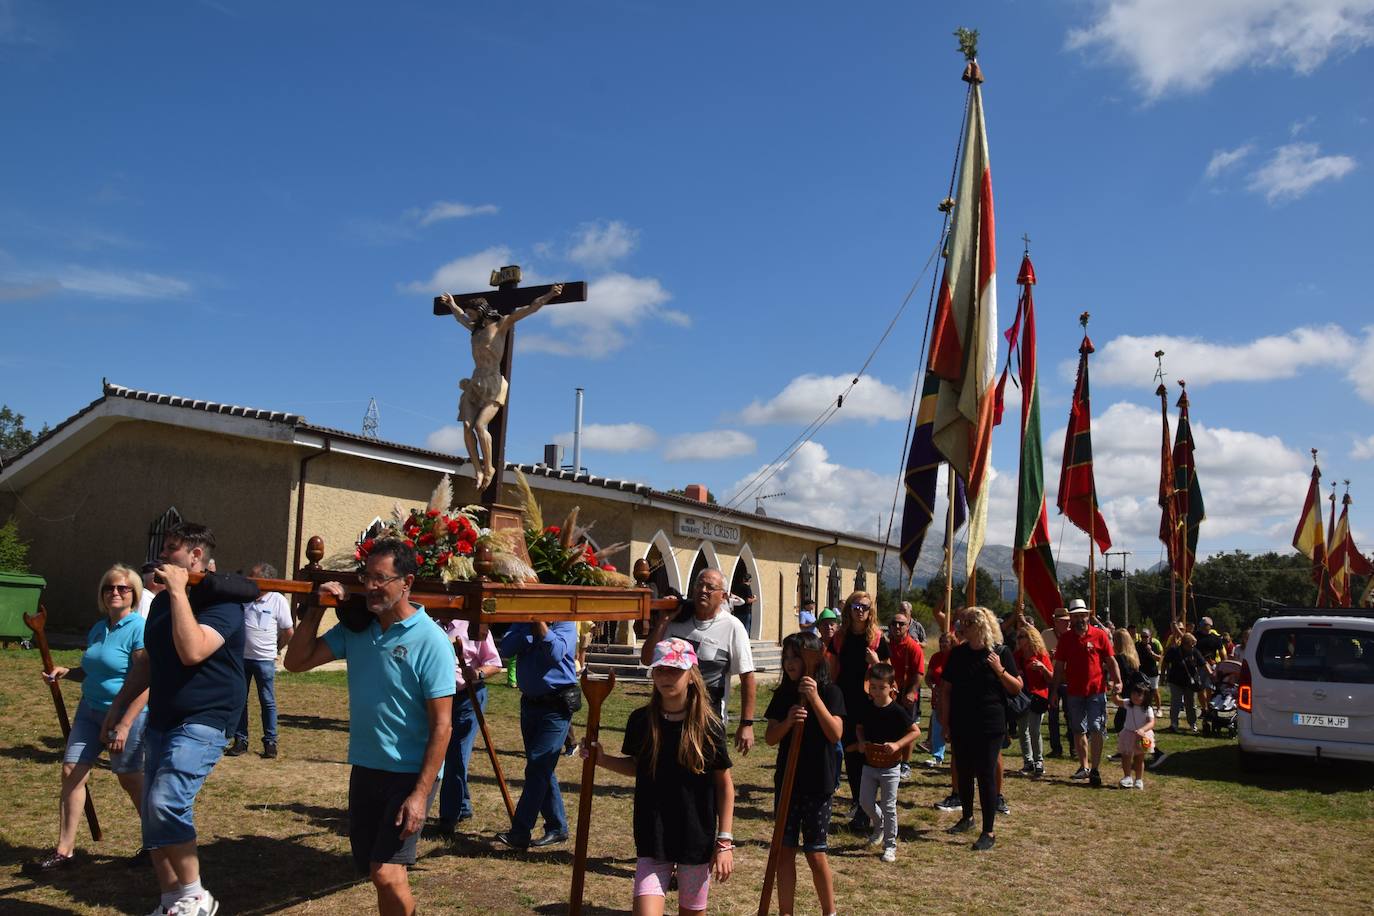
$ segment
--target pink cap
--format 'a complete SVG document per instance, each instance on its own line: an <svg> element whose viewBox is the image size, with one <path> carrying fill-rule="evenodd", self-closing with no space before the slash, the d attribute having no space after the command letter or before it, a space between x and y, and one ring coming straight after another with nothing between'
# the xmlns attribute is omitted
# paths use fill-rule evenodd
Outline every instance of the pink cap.
<svg viewBox="0 0 1374 916"><path fill-rule="evenodd" d="M698 659L695 651L691 644L685 640L676 637L663 640L655 644L654 655L650 668L667 667L688 670L698 665Z"/></svg>

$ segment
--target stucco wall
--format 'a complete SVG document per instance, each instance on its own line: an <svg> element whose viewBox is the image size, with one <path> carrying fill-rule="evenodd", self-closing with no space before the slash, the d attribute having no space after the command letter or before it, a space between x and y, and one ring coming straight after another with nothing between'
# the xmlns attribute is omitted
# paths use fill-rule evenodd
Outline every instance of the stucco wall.
<svg viewBox="0 0 1374 916"><path fill-rule="evenodd" d="M184 519L209 525L217 538L216 560L221 571L243 568L263 559L284 569L289 567L287 539L295 466L292 447L141 421L126 421L116 425L19 492L24 500L14 508L23 537L31 542L30 565L48 581L44 599L51 628L83 632L96 613L95 592L101 572L117 561L138 568L146 558L149 526L173 505Z"/></svg>

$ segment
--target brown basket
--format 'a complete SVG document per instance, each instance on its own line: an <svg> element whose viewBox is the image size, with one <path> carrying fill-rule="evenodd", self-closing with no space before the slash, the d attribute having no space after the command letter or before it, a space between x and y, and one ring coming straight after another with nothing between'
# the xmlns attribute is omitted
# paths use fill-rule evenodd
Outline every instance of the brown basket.
<svg viewBox="0 0 1374 916"><path fill-rule="evenodd" d="M890 752L877 745L868 745L864 751L865 763L869 766L879 769L888 769L898 764L901 760L901 752Z"/></svg>

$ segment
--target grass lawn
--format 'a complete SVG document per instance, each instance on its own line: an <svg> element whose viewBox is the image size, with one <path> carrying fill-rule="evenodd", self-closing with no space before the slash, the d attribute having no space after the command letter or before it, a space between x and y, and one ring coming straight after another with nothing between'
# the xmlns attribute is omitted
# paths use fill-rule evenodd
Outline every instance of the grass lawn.
<svg viewBox="0 0 1374 916"><path fill-rule="evenodd" d="M1255 777L1238 775L1234 741L1161 734L1161 745L1173 755L1158 772L1148 773L1146 792L1088 788L1068 781L1073 763L1047 760L1047 779L1036 784L1009 773L1004 783L1012 814L998 819L998 846L979 855L941 829L957 818L931 808L948 790L948 770L918 770L900 792L900 856L893 866L833 825L831 858L842 912L866 914L1004 912L1368 912L1374 888L1374 768L1284 761ZM346 837L347 700L344 674L278 675L282 758L270 762L252 754L219 762L196 805L205 884L221 899L224 914L368 912L374 907L373 889L353 876ZM147 913L157 898L150 869L128 870L123 860L140 845L134 812L108 770L92 774L93 793L106 835L102 843L78 840L84 863L39 883L20 875L21 862L50 849L55 841L62 742L36 652L0 651L0 783L4 793L0 832L0 914ZM508 823L479 738L473 759L475 818L468 835L449 843L424 839L412 880L423 913L565 913L572 851L569 845L521 855L502 850L491 838ZM755 913L772 822L772 749L761 746L735 763L737 870L728 884L712 889L712 913ZM587 885L590 913L628 913L634 864L629 781L599 770ZM515 691L493 686L488 714L512 790L518 793L522 771ZM621 686L603 710L603 742L617 748L626 715L646 699L646 688ZM570 819L575 820L580 760L559 766ZM816 912L815 898L803 876L798 912ZM80 687L66 684L69 708L74 711ZM1021 765L1015 745L1004 759L1012 771ZM62 652L57 663L75 665L80 653ZM1118 769L1103 765L1109 786L1121 777ZM251 741L259 740L254 707ZM848 805L843 787L835 808Z"/></svg>

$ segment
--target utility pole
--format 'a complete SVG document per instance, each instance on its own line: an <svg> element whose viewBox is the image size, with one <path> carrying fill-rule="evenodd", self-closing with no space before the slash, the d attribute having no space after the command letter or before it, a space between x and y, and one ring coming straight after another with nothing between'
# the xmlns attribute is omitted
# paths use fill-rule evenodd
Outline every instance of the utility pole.
<svg viewBox="0 0 1374 916"><path fill-rule="evenodd" d="M1109 565L1111 556L1120 556L1122 561L1123 601L1123 625L1129 625L1129 594L1127 564L1127 559L1133 552L1121 550L1123 551L1110 551L1104 554L1104 558L1107 558ZM1110 621L1110 582L1112 577L1109 570L1108 577L1108 618Z"/></svg>

